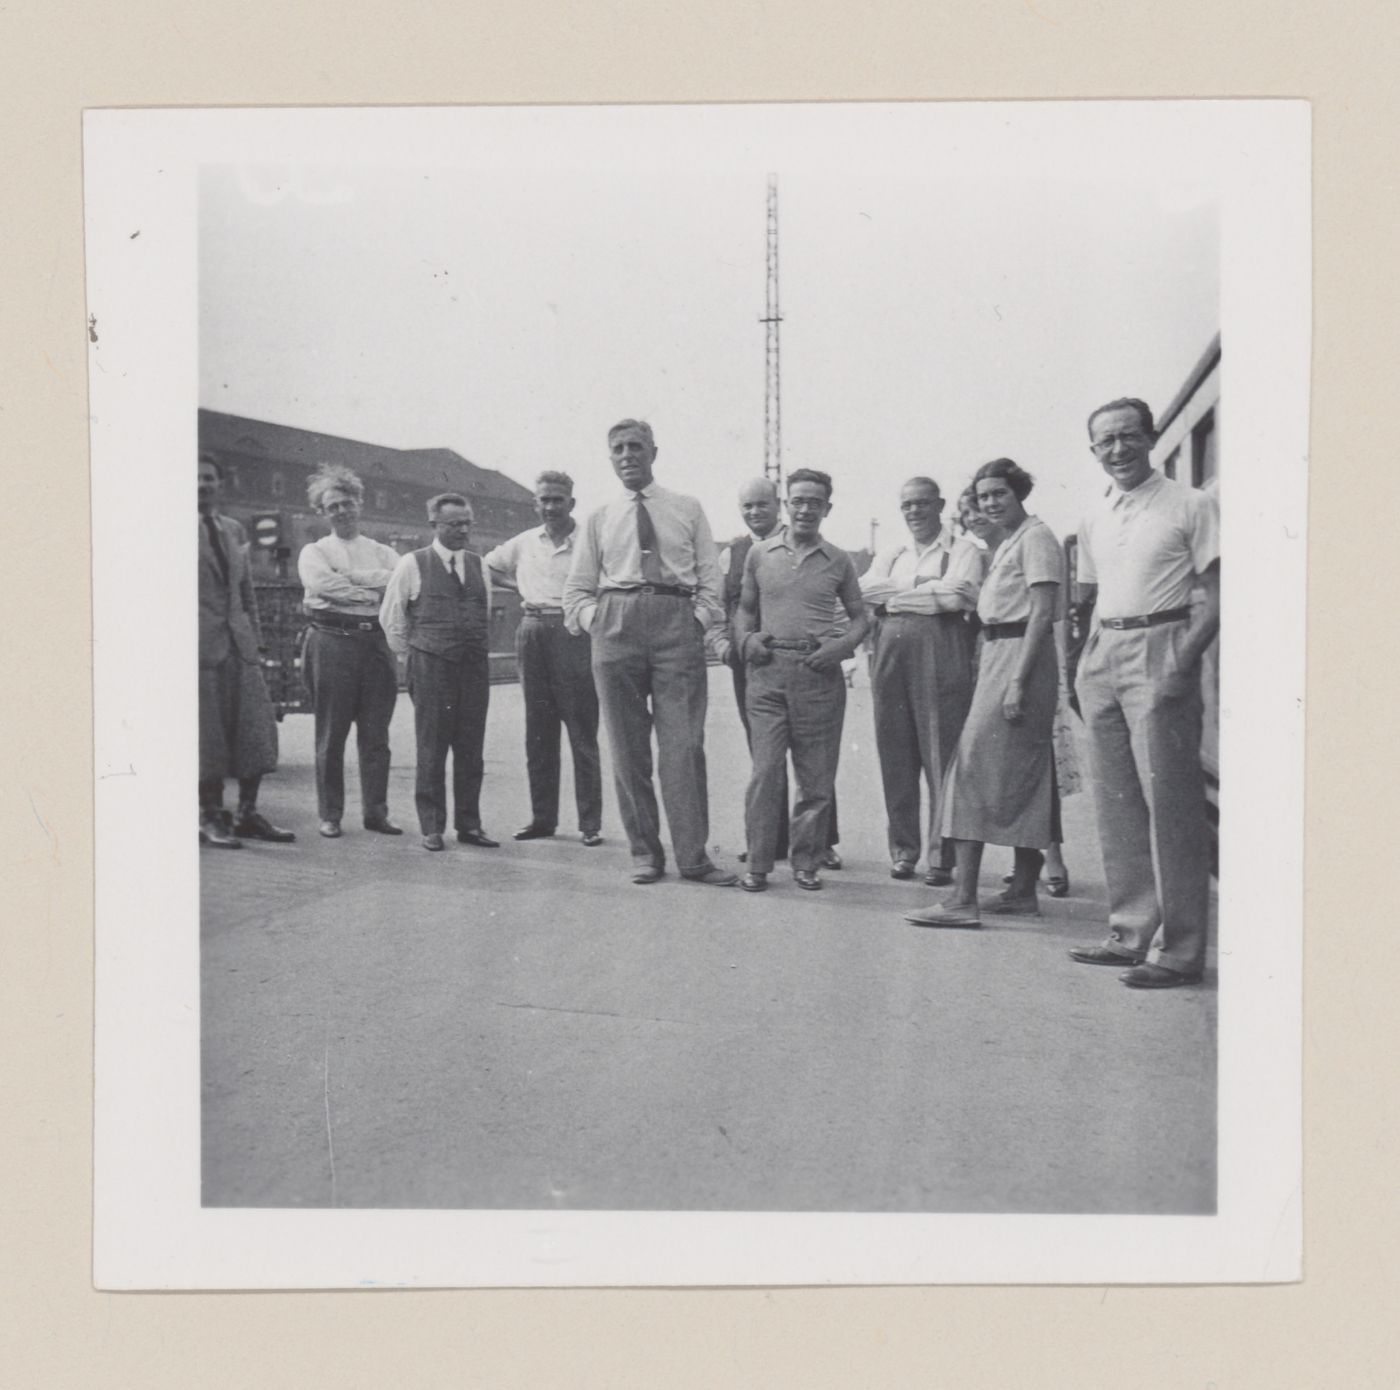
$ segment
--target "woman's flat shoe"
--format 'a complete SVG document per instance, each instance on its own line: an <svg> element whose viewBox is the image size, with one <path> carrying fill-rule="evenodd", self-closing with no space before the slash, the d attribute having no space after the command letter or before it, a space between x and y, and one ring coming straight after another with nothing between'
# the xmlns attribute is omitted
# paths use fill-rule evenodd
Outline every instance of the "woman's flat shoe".
<svg viewBox="0 0 1400 1390"><path fill-rule="evenodd" d="M981 924L979 908L974 905L956 905L939 903L926 908L904 914L904 920L918 926L956 928L979 928Z"/></svg>

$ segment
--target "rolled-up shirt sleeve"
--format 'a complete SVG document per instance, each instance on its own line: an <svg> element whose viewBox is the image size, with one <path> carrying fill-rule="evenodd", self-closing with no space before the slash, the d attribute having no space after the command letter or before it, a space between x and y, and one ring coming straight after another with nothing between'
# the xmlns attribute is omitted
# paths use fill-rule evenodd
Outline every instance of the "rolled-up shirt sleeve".
<svg viewBox="0 0 1400 1390"><path fill-rule="evenodd" d="M349 574L335 569L321 547L313 543L304 546L298 558L298 573L307 599L319 600L330 605L364 605L380 602L390 573L387 569L379 586L370 587L361 581L361 574Z"/></svg>
<svg viewBox="0 0 1400 1390"><path fill-rule="evenodd" d="M578 531L569 573L564 585L562 600L566 628L575 635L591 631L596 612L601 566L599 532L601 509L591 514Z"/></svg>
<svg viewBox="0 0 1400 1390"><path fill-rule="evenodd" d="M380 623L391 650L400 655L408 654L409 623L408 607L417 597L420 583L418 565L411 553L401 558L388 583L380 609Z"/></svg>

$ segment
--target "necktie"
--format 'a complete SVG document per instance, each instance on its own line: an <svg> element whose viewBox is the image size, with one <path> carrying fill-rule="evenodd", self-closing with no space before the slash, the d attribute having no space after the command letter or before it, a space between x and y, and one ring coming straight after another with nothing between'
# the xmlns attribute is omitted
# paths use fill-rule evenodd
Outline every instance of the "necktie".
<svg viewBox="0 0 1400 1390"><path fill-rule="evenodd" d="M453 579L460 587L462 583L462 576L458 573L456 565L456 556L453 554L449 556L449 571Z"/></svg>
<svg viewBox="0 0 1400 1390"><path fill-rule="evenodd" d="M633 497L637 507L637 532L641 558L641 568L643 583L651 585L660 585L667 582L659 554L659 543L654 525L641 492L636 492Z"/></svg>
<svg viewBox="0 0 1400 1390"><path fill-rule="evenodd" d="M205 514L202 519L223 583L228 586L230 575L228 559L213 514Z"/></svg>

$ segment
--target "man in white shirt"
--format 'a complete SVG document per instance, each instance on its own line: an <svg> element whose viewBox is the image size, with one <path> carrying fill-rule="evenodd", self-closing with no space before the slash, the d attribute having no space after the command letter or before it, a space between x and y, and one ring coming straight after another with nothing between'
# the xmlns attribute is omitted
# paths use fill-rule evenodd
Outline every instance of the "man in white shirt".
<svg viewBox="0 0 1400 1390"><path fill-rule="evenodd" d="M332 533L302 548L297 567L304 591L303 606L310 620L303 656L303 676L313 704L319 831L324 838L340 838L344 804L344 750L351 726L356 728L364 828L388 836L403 833L388 817L387 792L390 763L389 729L397 697L397 669L377 616L386 588L400 557L394 549L360 533L359 522L364 496L363 483L349 468L324 464L308 480L308 502L330 525Z"/></svg>
<svg viewBox="0 0 1400 1390"><path fill-rule="evenodd" d="M626 492L591 514L579 534L563 600L568 629L591 634L593 669L610 743L616 793L634 864L633 883L652 884L663 875L665 863L652 770L652 729L655 725L659 778L678 869L683 878L716 886L732 886L738 877L713 865L707 850L709 826L703 731L709 693L703 634L724 615L719 601L717 551L699 501L658 486L652 478L657 450L650 425L629 418L608 431L609 457Z"/></svg>
<svg viewBox="0 0 1400 1390"><path fill-rule="evenodd" d="M1109 936L1102 945L1069 952L1080 963L1131 967L1119 978L1133 988L1166 988L1199 982L1205 962L1209 892L1209 865L1205 786L1200 759L1202 724L1201 661L1219 626L1219 513L1215 497L1166 478L1152 468L1149 455L1157 437L1151 411L1143 401L1124 397L1099 408L1089 418L1090 447L1114 485L1079 528L1078 577L1085 603L1097 603L1093 628L1078 667L1077 692L1086 730L1109 898Z"/></svg>
<svg viewBox="0 0 1400 1390"><path fill-rule="evenodd" d="M425 850L442 851L447 820L445 771L448 752L452 753L454 822L458 841L483 848L499 847L482 829L479 801L484 769L484 741L489 692L489 631L492 583L479 555L466 548L474 512L460 493L447 492L430 499L426 507L436 535L430 545L402 557L388 584L379 617L391 650L408 656L408 690L414 706L417 753L415 799Z"/></svg>
<svg viewBox="0 0 1400 1390"><path fill-rule="evenodd" d="M892 878L912 879L925 843L920 827L922 775L929 802L925 884L944 887L952 881L953 846L939 837L939 798L945 769L955 754L971 701L973 634L966 615L975 608L985 562L982 553L965 538L955 538L940 524L944 501L936 481L920 475L909 480L900 491L900 508L910 533L909 540L879 552L860 581L861 593L879 618L871 672L876 739L887 812Z"/></svg>
<svg viewBox="0 0 1400 1390"><path fill-rule="evenodd" d="M526 755L532 814L530 823L514 834L516 841L550 837L556 832L559 808L561 726L569 731L579 829L585 846L601 845L602 789L598 740L599 706L591 668L591 640L586 633L571 633L564 623L563 592L573 554L577 524L572 515L575 504L572 479L565 472L544 471L535 480L535 508L544 526L519 534L488 553L484 562L494 582L519 593L523 612L516 636L517 663L525 708Z"/></svg>

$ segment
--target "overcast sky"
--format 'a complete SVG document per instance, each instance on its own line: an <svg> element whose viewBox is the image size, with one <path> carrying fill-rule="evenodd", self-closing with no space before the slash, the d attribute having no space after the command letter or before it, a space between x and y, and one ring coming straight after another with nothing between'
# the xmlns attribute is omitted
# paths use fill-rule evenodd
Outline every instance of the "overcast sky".
<svg viewBox="0 0 1400 1390"><path fill-rule="evenodd" d="M658 436L657 480L701 497L719 539L738 533L737 487L763 470L765 179L751 172L565 173L380 166L209 166L202 177L200 213L200 405L400 448L447 446L528 486L540 468L566 468L576 479L581 515L617 487L606 457L606 427L625 415L649 418ZM875 517L881 545L903 533L895 495L911 472L928 472L953 496L985 459L1010 454L1040 480L1027 506L1065 535L1104 481L1086 446L1085 413L1108 398L1132 393L1164 408L1219 327L1219 224L1213 195L1177 177L1164 188L1145 164L1067 180L1019 172L932 178L911 161L908 175L834 176L780 170L784 468L823 467L836 479L829 535L851 549L866 544Z"/></svg>

